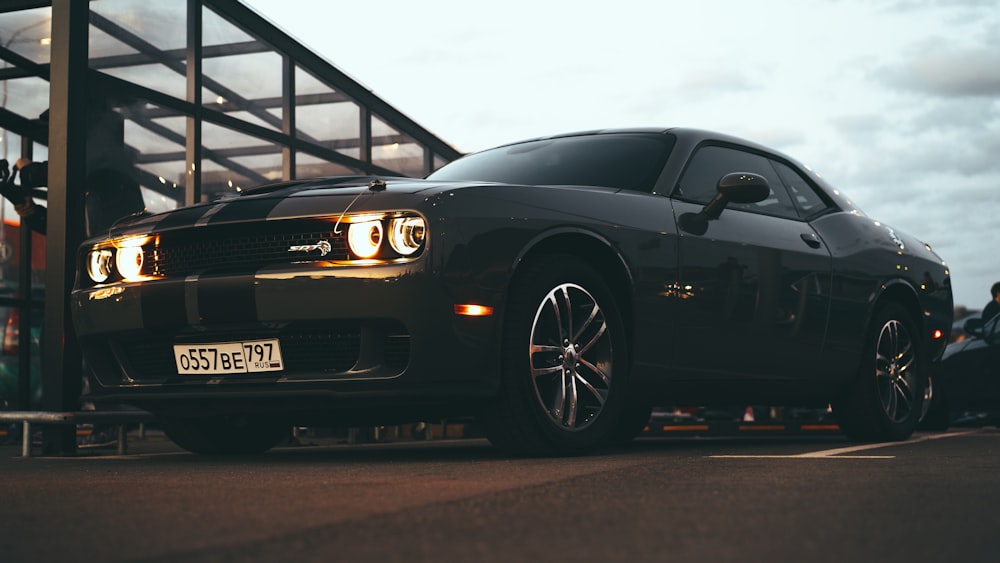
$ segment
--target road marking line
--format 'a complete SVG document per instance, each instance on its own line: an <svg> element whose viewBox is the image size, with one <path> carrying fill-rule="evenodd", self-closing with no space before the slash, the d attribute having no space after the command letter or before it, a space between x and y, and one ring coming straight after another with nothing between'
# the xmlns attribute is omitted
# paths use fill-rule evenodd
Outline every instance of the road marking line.
<svg viewBox="0 0 1000 563"><path fill-rule="evenodd" d="M815 458L850 459L893 459L897 456L865 456L843 455L830 456L822 455L799 454L797 455L715 455L706 457L718 459L792 459Z"/></svg>
<svg viewBox="0 0 1000 563"><path fill-rule="evenodd" d="M867 444L849 447L818 451L792 455L715 455L706 457L713 458L738 458L779 459L826 458L849 459L892 459L897 456L872 456L840 455L854 452L915 443L944 438L960 436L971 434L976 431L963 431L950 433L926 435L899 442L894 442Z"/></svg>

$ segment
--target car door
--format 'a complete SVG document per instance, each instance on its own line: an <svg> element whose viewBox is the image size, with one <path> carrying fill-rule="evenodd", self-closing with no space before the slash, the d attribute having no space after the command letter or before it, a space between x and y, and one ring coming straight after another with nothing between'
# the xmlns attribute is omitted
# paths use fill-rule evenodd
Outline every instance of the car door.
<svg viewBox="0 0 1000 563"><path fill-rule="evenodd" d="M678 303L677 332L673 368L680 374L726 378L768 378L791 379L823 377L821 361L829 307L830 252L808 222L801 219L802 197L793 198L778 171L789 166L757 153L734 146L708 145L696 149L686 166L673 197L674 212L679 225L691 224L684 219L696 216L717 193L716 187L720 177L733 172L751 172L767 178L772 193L763 201L749 204L730 203L717 219L708 220L702 229L681 229L679 239L680 285L686 289L686 298Z"/></svg>

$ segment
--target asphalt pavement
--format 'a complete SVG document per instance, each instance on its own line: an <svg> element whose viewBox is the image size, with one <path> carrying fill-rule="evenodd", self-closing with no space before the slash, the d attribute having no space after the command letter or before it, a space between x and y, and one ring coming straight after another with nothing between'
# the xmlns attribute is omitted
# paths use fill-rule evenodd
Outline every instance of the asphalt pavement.
<svg viewBox="0 0 1000 563"><path fill-rule="evenodd" d="M855 561L996 561L1000 548L996 515L1000 500L1000 430L974 427L940 434L921 433L904 443L856 445L835 434L704 437L649 437L589 456L557 459L506 459L481 439L347 445L317 440L245 458L203 457L182 452L155 431L129 441L129 455L118 456L113 449L90 448L71 458L21 457L17 445L0 446L0 560L6 563L72 561L130 562L397 561L704 561L708 562Z"/></svg>

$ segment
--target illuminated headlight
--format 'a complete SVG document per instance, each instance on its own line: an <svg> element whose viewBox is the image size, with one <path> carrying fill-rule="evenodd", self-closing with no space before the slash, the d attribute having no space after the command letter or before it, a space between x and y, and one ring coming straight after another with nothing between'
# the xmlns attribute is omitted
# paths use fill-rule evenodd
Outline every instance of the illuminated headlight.
<svg viewBox="0 0 1000 563"><path fill-rule="evenodd" d="M144 260L144 252L142 246L129 246L118 249L115 262L119 273L125 281L133 281L139 278L142 268Z"/></svg>
<svg viewBox="0 0 1000 563"><path fill-rule="evenodd" d="M355 223L350 223L347 234L348 242L351 251L360 258L365 259L374 257L378 252L382 243L383 233L383 228L380 220L374 220Z"/></svg>
<svg viewBox="0 0 1000 563"><path fill-rule="evenodd" d="M112 265L113 253L107 249L101 249L99 250L93 250L88 253L87 262L87 271L90 278L97 283L102 283L109 279L112 273Z"/></svg>
<svg viewBox="0 0 1000 563"><path fill-rule="evenodd" d="M389 241L392 248L399 254L403 256L408 256L418 251L424 242L426 234L424 220L419 217L404 217L391 219L389 226Z"/></svg>

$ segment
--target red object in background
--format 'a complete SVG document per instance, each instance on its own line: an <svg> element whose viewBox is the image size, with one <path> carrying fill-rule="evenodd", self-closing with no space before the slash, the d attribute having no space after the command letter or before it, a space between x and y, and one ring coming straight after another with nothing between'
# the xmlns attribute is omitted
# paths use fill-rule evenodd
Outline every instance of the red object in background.
<svg viewBox="0 0 1000 563"><path fill-rule="evenodd" d="M8 314L4 330L2 352L5 355L17 355L19 348L19 330L20 310L16 307L9 307Z"/></svg>
<svg viewBox="0 0 1000 563"><path fill-rule="evenodd" d="M20 265L20 224L16 216L12 219L5 219L3 223L3 245L7 247L0 250L0 265L10 264L15 265ZM44 271L46 262L45 236L36 232L32 232L32 244L31 269L37 271Z"/></svg>

